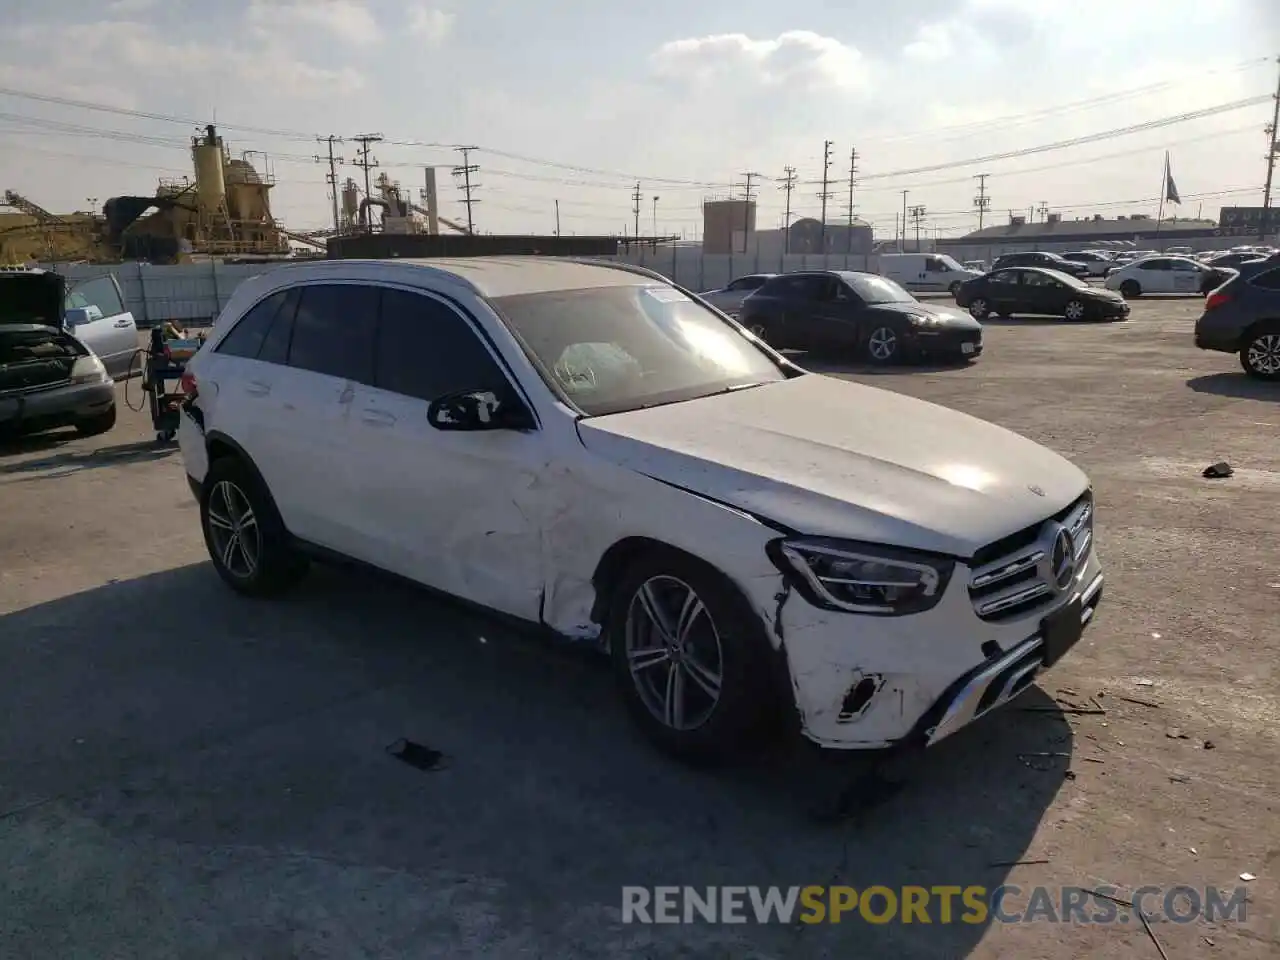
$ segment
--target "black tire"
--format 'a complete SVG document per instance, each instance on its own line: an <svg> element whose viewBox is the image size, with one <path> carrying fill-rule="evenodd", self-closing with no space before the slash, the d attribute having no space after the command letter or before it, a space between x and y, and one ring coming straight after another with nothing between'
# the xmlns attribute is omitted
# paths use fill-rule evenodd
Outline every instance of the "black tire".
<svg viewBox="0 0 1280 960"><path fill-rule="evenodd" d="M101 414L81 420L75 424L75 430L80 437L92 437L107 433L115 426L117 419L117 407L113 404L108 410Z"/></svg>
<svg viewBox="0 0 1280 960"><path fill-rule="evenodd" d="M1138 282L1130 279L1122 282L1119 289L1122 295L1127 299L1133 299L1141 296L1142 292L1141 288Z"/></svg>
<svg viewBox="0 0 1280 960"><path fill-rule="evenodd" d="M990 315L991 309L988 301L983 297L980 296L973 299L968 308L970 315L980 321Z"/></svg>
<svg viewBox="0 0 1280 960"><path fill-rule="evenodd" d="M748 330L752 333L759 339L767 344L770 343L765 326L760 320L753 320L744 323Z"/></svg>
<svg viewBox="0 0 1280 960"><path fill-rule="evenodd" d="M1089 313L1088 305L1083 301L1077 299L1073 299L1066 304L1064 308L1064 318L1070 321L1077 322L1086 319Z"/></svg>
<svg viewBox="0 0 1280 960"><path fill-rule="evenodd" d="M200 499L201 526L213 566L223 580L234 590L246 596L267 597L280 595L295 585L307 571L308 562L293 547L272 498L253 470L234 455L217 458L211 463L202 488ZM232 535L237 536L244 548L227 550L227 539ZM246 506L251 520L237 513Z"/></svg>
<svg viewBox="0 0 1280 960"><path fill-rule="evenodd" d="M668 754L689 762L710 763L728 760L756 744L776 712L778 686L773 679L774 654L761 619L735 587L715 569L676 550L653 549L633 562L613 591L606 623L612 665L622 698L638 726L653 743ZM672 616L677 608L691 612L681 633L682 648L678 653L670 641ZM647 612L656 603L669 628L660 636ZM678 714L664 709L663 696L675 693L682 706ZM682 589L691 593L701 607L681 604ZM710 682L718 667L719 683ZM672 674L679 678L672 687Z"/></svg>
<svg viewBox="0 0 1280 960"><path fill-rule="evenodd" d="M885 323L870 329L862 341L862 352L871 363L882 366L886 366L899 362L904 351L903 339L898 331Z"/></svg>
<svg viewBox="0 0 1280 960"><path fill-rule="evenodd" d="M1242 368L1250 376L1260 380L1271 382L1280 382L1280 323L1271 323L1254 328L1247 334L1239 355Z"/></svg>
<svg viewBox="0 0 1280 960"><path fill-rule="evenodd" d="M949 286L949 291L954 300L957 297L962 285L960 281L955 281Z"/></svg>

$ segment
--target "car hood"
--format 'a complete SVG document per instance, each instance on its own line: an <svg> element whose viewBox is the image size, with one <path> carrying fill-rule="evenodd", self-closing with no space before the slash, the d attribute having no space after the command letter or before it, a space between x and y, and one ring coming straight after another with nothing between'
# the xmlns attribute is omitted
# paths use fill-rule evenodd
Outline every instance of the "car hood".
<svg viewBox="0 0 1280 960"><path fill-rule="evenodd" d="M915 302L871 304L868 309L873 312L930 317L950 328L970 330L982 330L981 324L963 311L922 301Z"/></svg>
<svg viewBox="0 0 1280 960"><path fill-rule="evenodd" d="M61 275L41 270L0 272L0 326L11 324L35 324L61 328L65 298L65 281Z"/></svg>
<svg viewBox="0 0 1280 960"><path fill-rule="evenodd" d="M1061 456L1008 430L949 409L889 391L807 373L795 379L676 404L581 420L578 428L586 449L610 462L752 514L769 523L804 534L844 538L970 557L980 548L1053 515L1082 494L1089 484L1084 474Z"/></svg>

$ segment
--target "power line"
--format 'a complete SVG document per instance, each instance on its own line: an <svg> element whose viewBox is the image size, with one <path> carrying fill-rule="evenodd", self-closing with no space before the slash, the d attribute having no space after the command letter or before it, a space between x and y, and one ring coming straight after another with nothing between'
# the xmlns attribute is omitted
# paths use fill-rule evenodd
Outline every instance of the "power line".
<svg viewBox="0 0 1280 960"><path fill-rule="evenodd" d="M789 254L789 244L792 194L795 188L797 180L796 169L789 165L784 167L784 176L778 180L785 195L785 208L783 224L783 233L784 255Z"/></svg>
<svg viewBox="0 0 1280 960"><path fill-rule="evenodd" d="M920 240L920 229L926 213L926 208L922 205L915 205L910 208L909 213L912 220L915 226L915 248L917 253L921 251Z"/></svg>
<svg viewBox="0 0 1280 960"><path fill-rule="evenodd" d="M370 153L372 144L383 141L381 134L362 134L352 138L353 141L360 144L357 154L358 159L353 162L364 171L366 201L372 198L370 175L371 169L378 166L378 162ZM371 217L368 211L369 207L366 202L365 209L365 224L371 231L372 227Z"/></svg>
<svg viewBox="0 0 1280 960"><path fill-rule="evenodd" d="M464 198L464 204L466 209L468 234L474 234L473 204L481 202L473 198L473 192L481 185L472 183L471 174L479 170L478 165L470 163L470 153L478 148L471 146L461 146L454 149L462 154L463 163L452 168L452 174L463 178L461 186Z"/></svg>

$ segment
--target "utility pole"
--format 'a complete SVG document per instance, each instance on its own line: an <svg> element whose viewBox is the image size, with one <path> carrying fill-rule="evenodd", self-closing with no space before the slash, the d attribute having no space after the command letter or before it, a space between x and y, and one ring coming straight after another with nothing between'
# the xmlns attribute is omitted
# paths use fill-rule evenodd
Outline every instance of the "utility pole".
<svg viewBox="0 0 1280 960"><path fill-rule="evenodd" d="M658 195L653 195L652 200L652 229L654 238L656 239L658 235L657 222L657 207L660 196Z"/></svg>
<svg viewBox="0 0 1280 960"><path fill-rule="evenodd" d="M910 191L907 188L901 191L903 199L901 221L901 236L900 251L905 253L905 244L907 213L907 198Z"/></svg>
<svg viewBox="0 0 1280 960"><path fill-rule="evenodd" d="M639 237L639 223L642 195L641 184L637 182L632 194L634 223L634 234L637 241Z"/></svg>
<svg viewBox="0 0 1280 960"><path fill-rule="evenodd" d="M830 178L831 154L832 141L826 139L824 146L822 189L818 196L821 201L821 244L823 255L827 252L826 234L827 218L827 202L832 196L829 190Z"/></svg>
<svg viewBox="0 0 1280 960"><path fill-rule="evenodd" d="M919 253L921 249L920 242L920 228L926 212L925 206L921 205L915 205L910 208L910 214L915 226L915 235L916 245L915 252Z"/></svg>
<svg viewBox="0 0 1280 960"><path fill-rule="evenodd" d="M753 181L763 177L759 172L747 172L742 174L745 180L744 195L744 236L742 253L747 253L750 233L751 233L751 223Z"/></svg>
<svg viewBox="0 0 1280 960"><path fill-rule="evenodd" d="M848 183L848 205L847 212L848 222L846 254L852 253L852 245L855 207L854 200L855 178L857 171L857 153L856 148L852 148L850 154L849 178Z"/></svg>
<svg viewBox="0 0 1280 960"><path fill-rule="evenodd" d="M365 196L366 200L371 198L370 170L378 166L377 159L370 156L370 149L372 144L383 141L382 134L362 134L351 139L361 145L357 153L358 158L354 163L364 171L365 189ZM365 224L371 228L368 211L368 205L365 204Z"/></svg>
<svg viewBox="0 0 1280 960"><path fill-rule="evenodd" d="M784 256L789 255L789 231L791 212L791 197L797 181L796 169L789 165L784 167L784 177L778 179L785 196L785 207L783 227L783 250Z"/></svg>
<svg viewBox="0 0 1280 960"><path fill-rule="evenodd" d="M318 155L313 158L317 163L327 163L329 170L325 180L331 190L333 222L335 231L340 230L341 226L339 215L339 193L337 185L336 165L343 162L343 158L334 156L334 144L343 142L342 138L331 135L327 137L317 137L317 142L327 143L328 149L327 158Z"/></svg>
<svg viewBox="0 0 1280 960"><path fill-rule="evenodd" d="M1271 125L1265 129L1268 139L1267 170L1264 188L1263 208L1260 220L1260 240L1265 241L1270 229L1270 218L1273 179L1276 162L1280 152L1280 81L1278 81L1276 93L1274 97L1273 117ZM1280 65L1280 57L1276 62Z"/></svg>
<svg viewBox="0 0 1280 960"><path fill-rule="evenodd" d="M462 154L463 161L461 165L453 167L451 172L455 177L460 175L463 179L461 187L464 197L464 203L467 214L467 229L469 235L474 234L473 204L481 202L473 198L473 193L481 184L471 182L471 175L479 170L479 166L470 163L470 153L478 148L474 146L462 146L454 149Z"/></svg>
<svg viewBox="0 0 1280 960"><path fill-rule="evenodd" d="M1038 210L1040 214L1042 222L1047 221L1049 206L1046 201L1042 200L1039 205Z"/></svg>
<svg viewBox="0 0 1280 960"><path fill-rule="evenodd" d="M990 175L984 173L975 177L979 183L978 194L974 199L974 204L978 212L979 223L978 227L979 231L982 231L985 214L991 203L991 199L986 190L986 182Z"/></svg>
<svg viewBox="0 0 1280 960"><path fill-rule="evenodd" d="M560 217L559 200L555 199L555 234L558 238L560 235Z"/></svg>

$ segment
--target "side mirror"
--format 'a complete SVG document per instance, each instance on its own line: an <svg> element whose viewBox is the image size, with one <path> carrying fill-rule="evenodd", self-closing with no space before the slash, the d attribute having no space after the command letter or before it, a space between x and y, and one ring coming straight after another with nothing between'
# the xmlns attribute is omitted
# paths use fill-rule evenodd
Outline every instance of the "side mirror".
<svg viewBox="0 0 1280 960"><path fill-rule="evenodd" d="M526 407L516 397L489 390L473 390L449 394L432 401L427 412L428 422L438 430L451 431L527 430L535 426L534 419Z"/></svg>
<svg viewBox="0 0 1280 960"><path fill-rule="evenodd" d="M101 319L103 315L100 309L95 306L69 308L64 311L64 326L68 328L87 324L97 319Z"/></svg>

